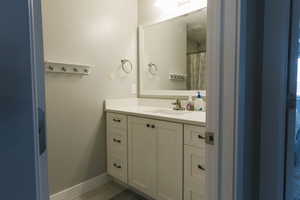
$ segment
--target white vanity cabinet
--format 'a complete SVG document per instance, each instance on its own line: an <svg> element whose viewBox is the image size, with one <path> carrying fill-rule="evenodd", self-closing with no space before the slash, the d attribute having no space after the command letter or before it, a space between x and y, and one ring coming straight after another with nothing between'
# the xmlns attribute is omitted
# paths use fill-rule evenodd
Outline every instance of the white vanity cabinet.
<svg viewBox="0 0 300 200"><path fill-rule="evenodd" d="M205 200L205 177L206 173L205 156L205 128L198 126L192 126L182 123L166 122L168 121L150 119L142 117L135 117L107 112L107 133L108 155L108 173L112 176L151 197L158 200Z"/></svg>
<svg viewBox="0 0 300 200"><path fill-rule="evenodd" d="M162 200L182 200L183 170L183 125L175 123L146 119L145 118L129 117L128 120L128 152L129 184L155 199Z"/></svg>

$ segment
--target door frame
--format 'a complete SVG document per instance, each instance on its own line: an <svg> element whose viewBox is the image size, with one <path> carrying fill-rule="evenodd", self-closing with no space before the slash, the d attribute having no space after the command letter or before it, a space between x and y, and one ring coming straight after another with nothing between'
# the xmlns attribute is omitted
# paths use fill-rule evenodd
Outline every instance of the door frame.
<svg viewBox="0 0 300 200"><path fill-rule="evenodd" d="M247 17L244 13L247 7L245 1L239 0L230 0L226 1L217 0L208 1L208 36L207 40L208 64L208 79L207 102L209 108L207 114L207 131L215 134L215 142L214 146L207 145L208 157L207 162L210 169L209 174L212 177L207 181L208 200L227 200L240 199L243 194L243 176L239 176L243 173L243 160L240 158L243 153L244 133L243 129L245 125L244 122L245 111L244 107L245 97L245 88L246 84L245 79L245 45L246 32L245 30Z"/></svg>
<svg viewBox="0 0 300 200"><path fill-rule="evenodd" d="M297 74L299 66L298 67L299 49L299 45L300 27L299 29L300 15L299 11L300 5L300 1L296 0L292 0L291 5L291 18L290 22L291 26L290 31L290 42L289 47L290 51L289 53L288 82L288 86L287 90L289 99L288 101L293 101L288 103L288 104L293 102L293 106L292 104L289 110L288 108L287 114L286 143L285 153L286 158L285 169L285 193L284 195L286 200L293 200L293 182L295 162L295 156L294 152L295 144L296 116L297 98L297 78L298 74Z"/></svg>
<svg viewBox="0 0 300 200"><path fill-rule="evenodd" d="M46 127L45 106L45 92L44 61L44 57L42 25L42 9L41 0L27 0L28 4L28 16L30 51L31 59L30 57L31 67L32 91L32 97L34 108L34 115L33 122L35 129L34 146L35 144L35 163L37 196L37 200L38 199L48 200L50 197L49 193L48 168L48 161L47 144L46 145L45 150L42 154L40 149L41 145L40 142L47 143ZM41 136L39 132L42 128L45 132L44 141L41 141ZM38 111L43 110L43 113Z"/></svg>
<svg viewBox="0 0 300 200"><path fill-rule="evenodd" d="M285 184L286 138L287 122L286 120L288 96L288 80L290 41L290 23L292 0L265 0L264 36L264 40L262 82L262 95L261 118L260 172L260 199L285 200Z"/></svg>

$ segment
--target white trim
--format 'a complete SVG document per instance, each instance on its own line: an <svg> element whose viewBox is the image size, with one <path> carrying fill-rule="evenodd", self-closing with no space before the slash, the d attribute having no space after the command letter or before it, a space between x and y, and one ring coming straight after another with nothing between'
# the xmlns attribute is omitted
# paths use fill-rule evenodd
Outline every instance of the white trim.
<svg viewBox="0 0 300 200"><path fill-rule="evenodd" d="M141 98L150 97L182 97L197 96L197 93L200 92L202 96L206 96L206 91L204 90L145 90L140 92L140 96Z"/></svg>
<svg viewBox="0 0 300 200"><path fill-rule="evenodd" d="M208 197L209 200L234 200L237 196L237 186L242 186L243 182L236 177L239 167L240 162L238 162L236 155L240 149L236 149L241 142L241 138L237 138L239 130L243 127L243 109L239 109L243 100L244 79L239 79L242 72L242 65L244 61L239 59L243 54L243 50L240 45L241 27L241 0L231 0L227 1L217 0L208 1L208 56L208 84L207 97L208 101L207 124L208 132L215 132L215 145L207 147L208 155L208 161L211 172L209 172L210 178L207 185Z"/></svg>
<svg viewBox="0 0 300 200"><path fill-rule="evenodd" d="M51 195L50 200L71 200L76 198L82 195L99 187L107 183L112 180L106 173L100 175L86 181L67 189L53 195Z"/></svg>
<svg viewBox="0 0 300 200"><path fill-rule="evenodd" d="M207 131L215 133L215 145L213 146L206 145L207 156L206 160L210 170L208 172L210 178L207 181L206 187L208 200L219 200L219 187L220 189L219 180L219 139L219 128L220 94L220 78L221 48L221 39L222 35L221 20L221 4L220 0L212 0L208 1L207 16L208 21L207 30L207 66L208 64L207 79L208 84L207 93L207 104L208 110L206 120ZM208 159L213 158L215 159Z"/></svg>
<svg viewBox="0 0 300 200"><path fill-rule="evenodd" d="M219 153L221 160L219 167L221 172L220 177L220 196L222 200L231 200L235 199L235 191L236 193L235 182L236 178L235 173L237 169L235 165L236 159L235 155L236 151L235 147L237 143L236 139L238 135L237 127L239 122L238 111L239 102L237 98L239 94L238 71L239 73L240 64L237 59L239 56L238 41L239 29L238 22L240 17L238 14L239 7L238 9L239 0L233 0L223 3L222 14L223 34L221 62L221 76L220 80L221 86L221 98L220 119L219 135L221 140Z"/></svg>

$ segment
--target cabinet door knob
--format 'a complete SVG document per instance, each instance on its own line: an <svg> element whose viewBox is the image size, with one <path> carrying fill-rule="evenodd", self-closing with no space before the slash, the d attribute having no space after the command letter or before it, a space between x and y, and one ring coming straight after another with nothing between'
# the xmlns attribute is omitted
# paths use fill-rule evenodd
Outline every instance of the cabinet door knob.
<svg viewBox="0 0 300 200"><path fill-rule="evenodd" d="M116 122L120 123L122 121L119 119L115 119L114 117L113 121Z"/></svg>
<svg viewBox="0 0 300 200"><path fill-rule="evenodd" d="M150 124L145 125L149 128L150 126Z"/></svg>
<svg viewBox="0 0 300 200"><path fill-rule="evenodd" d="M201 170L205 171L205 169L202 165L198 165L198 168Z"/></svg>
<svg viewBox="0 0 300 200"><path fill-rule="evenodd" d="M119 140L114 138L113 141L117 143L121 143L121 140Z"/></svg>
<svg viewBox="0 0 300 200"><path fill-rule="evenodd" d="M115 168L121 169L121 166L116 164L115 162L113 165Z"/></svg>
<svg viewBox="0 0 300 200"><path fill-rule="evenodd" d="M155 127L155 125L153 125L150 127L154 129Z"/></svg>
<svg viewBox="0 0 300 200"><path fill-rule="evenodd" d="M198 138L201 139L205 139L205 137L201 135L198 135Z"/></svg>

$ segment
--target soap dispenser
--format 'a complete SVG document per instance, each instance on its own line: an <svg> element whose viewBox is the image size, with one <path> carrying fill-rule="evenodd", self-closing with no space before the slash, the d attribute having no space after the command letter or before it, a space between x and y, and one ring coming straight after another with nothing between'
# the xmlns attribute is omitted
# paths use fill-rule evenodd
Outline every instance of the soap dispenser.
<svg viewBox="0 0 300 200"><path fill-rule="evenodd" d="M202 97L200 92L198 92L195 100L195 110L198 111L205 111L205 102Z"/></svg>

